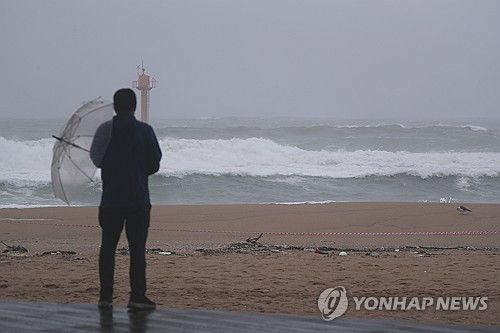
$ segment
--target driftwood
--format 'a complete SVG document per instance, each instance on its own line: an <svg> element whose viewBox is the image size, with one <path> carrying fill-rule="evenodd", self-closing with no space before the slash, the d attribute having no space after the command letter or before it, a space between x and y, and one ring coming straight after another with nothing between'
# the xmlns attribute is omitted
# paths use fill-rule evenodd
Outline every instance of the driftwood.
<svg viewBox="0 0 500 333"><path fill-rule="evenodd" d="M263 233L262 233L257 237L250 237L246 239L246 242L254 244L257 243L258 240L262 237Z"/></svg>
<svg viewBox="0 0 500 333"><path fill-rule="evenodd" d="M9 245L2 241L0 242L8 248L6 249L5 249L1 252L4 253L14 252L21 253L25 253L30 252L26 248L20 245Z"/></svg>

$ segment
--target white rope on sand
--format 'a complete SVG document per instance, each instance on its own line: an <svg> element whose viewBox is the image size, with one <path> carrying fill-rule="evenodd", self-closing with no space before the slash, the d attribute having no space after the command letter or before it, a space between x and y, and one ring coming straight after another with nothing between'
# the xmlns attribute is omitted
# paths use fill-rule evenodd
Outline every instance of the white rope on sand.
<svg viewBox="0 0 500 333"><path fill-rule="evenodd" d="M459 236L482 235L495 235L500 234L500 230L479 230L457 231L420 231L398 232L299 232L249 231L212 230L205 230L173 229L150 228L149 230L171 232L183 232L206 233L248 234L257 234L262 233L266 235L282 235L325 236L404 236L432 235L441 236ZM54 219L25 219L1 218L0 221L5 222L10 222L28 224L35 224L34 221L58 221ZM71 227L100 228L96 225L66 224L55 223L44 223L40 225Z"/></svg>

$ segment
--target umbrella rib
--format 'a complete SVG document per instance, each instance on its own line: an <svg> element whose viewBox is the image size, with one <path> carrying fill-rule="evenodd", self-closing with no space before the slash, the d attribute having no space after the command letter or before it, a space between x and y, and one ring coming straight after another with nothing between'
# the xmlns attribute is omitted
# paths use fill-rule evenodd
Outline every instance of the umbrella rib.
<svg viewBox="0 0 500 333"><path fill-rule="evenodd" d="M87 177L90 181L94 181L92 177L88 176L72 159L70 155L68 153L68 158L69 160L81 173L82 174Z"/></svg>
<svg viewBox="0 0 500 333"><path fill-rule="evenodd" d="M69 206L69 202L68 197L64 188L62 185L61 175L59 171L60 170L60 166L62 155L65 150L65 146L60 145L60 146L56 144L54 147L54 153L51 169L55 168L57 164L57 167L58 171L55 175L57 182L58 186L58 190L56 192L56 186L53 178L52 184L53 190L57 197L61 199L67 203ZM58 196L58 191L62 196L62 197ZM52 171L52 176L54 176L54 174Z"/></svg>
<svg viewBox="0 0 500 333"><path fill-rule="evenodd" d="M103 105L87 112L85 115L86 116L87 116L92 113L99 111L104 108L108 107L108 106L113 103L109 103L104 105Z"/></svg>
<svg viewBox="0 0 500 333"><path fill-rule="evenodd" d="M69 206L69 199L63 186L62 185L61 175L59 171L58 173L59 183L61 184L60 189L61 187L62 195L63 193L65 200L64 200Z"/></svg>
<svg viewBox="0 0 500 333"><path fill-rule="evenodd" d="M60 172L57 172L57 176L59 187L61 191L64 198L60 198L64 201L69 205L69 201L63 186L62 185L61 175ZM54 192L55 192L55 185L53 181L52 184ZM61 167L58 167L58 171L60 168ZM58 197L57 195L56 193L56 197ZM54 167L53 165L52 167Z"/></svg>

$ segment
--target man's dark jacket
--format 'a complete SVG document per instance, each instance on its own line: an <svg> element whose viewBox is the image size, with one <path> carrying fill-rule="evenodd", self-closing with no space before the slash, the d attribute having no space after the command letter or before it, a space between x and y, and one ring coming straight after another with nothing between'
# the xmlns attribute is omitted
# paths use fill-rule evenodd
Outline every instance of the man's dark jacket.
<svg viewBox="0 0 500 333"><path fill-rule="evenodd" d="M102 124L98 129L91 150L91 156L94 163L102 169L103 191L100 206L106 208L142 208L150 206L150 198L148 184L148 176L158 172L162 155L155 133L150 125L136 120L133 115L116 115L112 121ZM108 137L111 130L111 138L106 150L99 153L99 149L103 150L103 145L98 142L100 138Z"/></svg>

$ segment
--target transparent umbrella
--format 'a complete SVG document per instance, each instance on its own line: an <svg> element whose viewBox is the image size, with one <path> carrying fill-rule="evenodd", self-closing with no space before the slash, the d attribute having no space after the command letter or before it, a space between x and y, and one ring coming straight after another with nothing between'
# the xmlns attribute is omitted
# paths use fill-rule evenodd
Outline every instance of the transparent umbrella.
<svg viewBox="0 0 500 333"><path fill-rule="evenodd" d="M101 98L97 98L85 104L74 113L63 128L58 136L53 136L56 140L53 149L53 156L51 170L51 174L52 184L55 196L68 204L77 196L82 193L87 185L94 180L95 175L97 168L105 152L111 136L111 120L113 116L113 104ZM96 135L96 130L101 127L98 137ZM92 158L90 153L92 144L92 154Z"/></svg>

